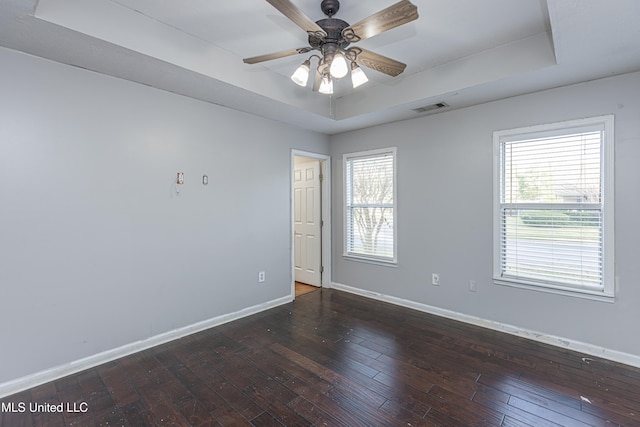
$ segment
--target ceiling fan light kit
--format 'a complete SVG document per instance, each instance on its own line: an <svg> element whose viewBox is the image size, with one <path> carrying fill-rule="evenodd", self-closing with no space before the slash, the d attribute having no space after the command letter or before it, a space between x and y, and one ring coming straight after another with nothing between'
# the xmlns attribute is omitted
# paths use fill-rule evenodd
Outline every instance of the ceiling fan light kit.
<svg viewBox="0 0 640 427"><path fill-rule="evenodd" d="M318 58L318 64L316 69L313 90L325 94L333 94L333 80L341 79L351 72L352 87L356 88L366 83L368 79L360 65L394 77L402 73L407 66L403 63L357 47L348 47L352 44L412 21L418 18L417 7L407 0L403 0L360 21L353 25L332 16L338 12L340 5L339 0L322 0L321 5L322 11L328 18L313 22L289 0L266 0L297 25L308 33L309 46L243 59L248 65L298 54L304 54L314 51L320 51L321 56L313 54L298 67L291 77L292 81L298 85L305 87L308 83L312 57Z"/></svg>
<svg viewBox="0 0 640 427"><path fill-rule="evenodd" d="M318 91L323 94L333 94L333 81L329 75L325 75L322 79L320 86Z"/></svg>
<svg viewBox="0 0 640 427"><path fill-rule="evenodd" d="M310 59L306 59L298 68L291 77L292 81L300 86L305 86L307 85L310 69Z"/></svg>
<svg viewBox="0 0 640 427"><path fill-rule="evenodd" d="M368 78L362 69L358 66L356 62L351 62L351 71L352 85L354 89L368 82Z"/></svg>
<svg viewBox="0 0 640 427"><path fill-rule="evenodd" d="M331 76L338 79L342 78L346 76L349 70L345 57L339 52L334 55L331 63L330 72Z"/></svg>

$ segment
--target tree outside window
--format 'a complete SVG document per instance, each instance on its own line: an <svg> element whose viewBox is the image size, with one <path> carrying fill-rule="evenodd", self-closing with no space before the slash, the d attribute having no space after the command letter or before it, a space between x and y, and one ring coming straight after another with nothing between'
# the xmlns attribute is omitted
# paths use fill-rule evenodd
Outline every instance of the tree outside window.
<svg viewBox="0 0 640 427"><path fill-rule="evenodd" d="M382 261L395 262L395 182L394 177L395 149L382 151L359 153L345 155L346 217L345 255L372 259Z"/></svg>

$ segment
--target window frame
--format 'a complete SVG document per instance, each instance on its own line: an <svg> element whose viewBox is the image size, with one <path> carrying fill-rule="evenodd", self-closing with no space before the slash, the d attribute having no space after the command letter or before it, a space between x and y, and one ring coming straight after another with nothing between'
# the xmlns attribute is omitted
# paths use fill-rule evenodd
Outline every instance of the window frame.
<svg viewBox="0 0 640 427"><path fill-rule="evenodd" d="M389 148L376 149L343 154L343 206L344 210L343 237L343 257L346 259L388 266L397 266L397 237L398 239L397 226L397 147L387 147ZM393 193L393 201L392 205L393 213L393 253L392 257L377 256L349 250L349 212L350 202L348 199L348 187L351 181L348 175L348 162L355 159L359 159L380 157L389 155L392 157L393 179L392 191Z"/></svg>
<svg viewBox="0 0 640 427"><path fill-rule="evenodd" d="M591 299L609 302L613 302L615 295L614 218L614 117L612 114L587 118L497 131L493 132L493 174L493 280L495 284ZM600 203L602 243L602 289L586 289L556 282L533 281L515 277L502 277L502 213L502 187L501 176L504 166L501 156L503 144L520 140L573 134L578 130L596 128L602 132L600 159L601 197Z"/></svg>

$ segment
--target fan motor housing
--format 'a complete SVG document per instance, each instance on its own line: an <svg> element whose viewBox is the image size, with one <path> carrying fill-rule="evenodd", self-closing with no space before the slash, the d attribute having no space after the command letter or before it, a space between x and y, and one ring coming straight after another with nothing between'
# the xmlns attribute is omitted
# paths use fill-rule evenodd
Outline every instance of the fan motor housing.
<svg viewBox="0 0 640 427"><path fill-rule="evenodd" d="M316 22L326 33L327 37L320 37L314 34L309 34L309 44L314 48L318 48L327 43L335 43L341 48L345 48L351 43L343 38L342 32L345 28L349 27L348 23L340 19L332 18L326 18L328 19L323 19Z"/></svg>

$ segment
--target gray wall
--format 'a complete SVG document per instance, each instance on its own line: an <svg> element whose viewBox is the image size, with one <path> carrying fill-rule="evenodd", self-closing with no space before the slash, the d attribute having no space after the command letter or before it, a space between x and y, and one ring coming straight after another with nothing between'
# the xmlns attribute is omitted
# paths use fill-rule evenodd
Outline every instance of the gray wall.
<svg viewBox="0 0 640 427"><path fill-rule="evenodd" d="M0 48L0 334L0 384L159 334L289 295L291 275L290 222L290 149L329 153L329 138L212 105ZM640 74L636 73L331 137L333 172L334 282L638 355L640 346L635 329L640 322L640 265L637 257L640 167ZM612 304L492 285L492 134L494 130L610 113L616 115L616 251L617 299ZM342 260L342 153L391 146L398 146L398 268ZM184 171L186 182L177 196L173 183L176 171ZM441 287L429 285L431 272L441 274ZM267 270L267 283L255 283L258 270ZM470 278L478 281L478 293L467 291ZM209 186L199 184L203 174L209 175Z"/></svg>
<svg viewBox="0 0 640 427"><path fill-rule="evenodd" d="M439 114L338 135L331 138L333 178L333 282L431 306L639 356L640 346L637 329L640 324L640 266L639 257L640 227L638 223L640 208L640 73L636 73L527 95ZM497 130L607 114L615 114L615 227L617 293L614 304L501 286L492 284L492 132ZM398 213L398 267L393 268L350 261L342 258L343 226L343 153L378 148L397 145ZM430 285L432 272L440 274L441 286ZM468 290L470 280L477 280L478 291L473 293Z"/></svg>
<svg viewBox="0 0 640 427"><path fill-rule="evenodd" d="M291 295L290 184L291 148L328 154L328 136L296 130L274 122L131 83L0 48L0 287L0 383L15 379L201 321ZM173 184L177 171L185 172L185 181L178 196ZM266 270L266 284L257 285L257 271ZM209 186L201 185L202 174L209 174Z"/></svg>

